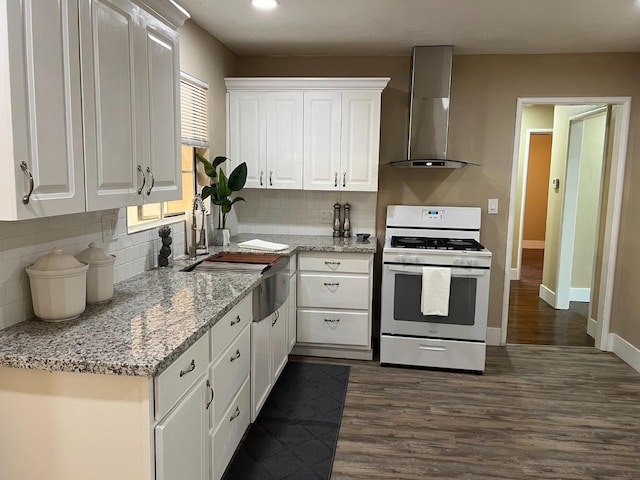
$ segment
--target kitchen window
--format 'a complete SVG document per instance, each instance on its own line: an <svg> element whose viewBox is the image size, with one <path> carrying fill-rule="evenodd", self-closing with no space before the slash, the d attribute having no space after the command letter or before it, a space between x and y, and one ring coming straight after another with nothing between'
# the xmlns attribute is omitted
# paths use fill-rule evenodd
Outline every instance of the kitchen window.
<svg viewBox="0 0 640 480"><path fill-rule="evenodd" d="M204 155L209 145L208 134L209 130L208 113L208 85L201 81L181 71L180 82L181 114L181 138L182 188L183 194L182 199L168 202L127 207L127 225L129 233L154 228L161 225L178 222L185 219L185 212L190 211L193 198L197 189L197 167L196 152Z"/></svg>

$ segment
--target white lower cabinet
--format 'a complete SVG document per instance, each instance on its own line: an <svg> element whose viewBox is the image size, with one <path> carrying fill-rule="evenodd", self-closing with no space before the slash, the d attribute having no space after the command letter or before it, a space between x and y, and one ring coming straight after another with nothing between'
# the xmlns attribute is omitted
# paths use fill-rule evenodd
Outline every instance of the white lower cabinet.
<svg viewBox="0 0 640 480"><path fill-rule="evenodd" d="M251 329L251 422L255 421L275 383L287 363L289 350L288 345L287 328L288 306L286 302L280 309L261 321L253 323Z"/></svg>
<svg viewBox="0 0 640 480"><path fill-rule="evenodd" d="M155 428L156 452L156 480L200 480L207 477L207 454L208 416L206 407L211 395L210 383L207 377L202 377L187 395Z"/></svg>
<svg viewBox="0 0 640 480"><path fill-rule="evenodd" d="M373 262L373 254L304 252L298 255L297 290L297 342L293 354L345 358L372 359L371 339L371 317Z"/></svg>
<svg viewBox="0 0 640 480"><path fill-rule="evenodd" d="M247 376L240 390L230 403L220 420L219 424L211 437L212 457L212 473L211 478L214 480L219 480L224 473L234 453L251 421L250 400L250 382Z"/></svg>

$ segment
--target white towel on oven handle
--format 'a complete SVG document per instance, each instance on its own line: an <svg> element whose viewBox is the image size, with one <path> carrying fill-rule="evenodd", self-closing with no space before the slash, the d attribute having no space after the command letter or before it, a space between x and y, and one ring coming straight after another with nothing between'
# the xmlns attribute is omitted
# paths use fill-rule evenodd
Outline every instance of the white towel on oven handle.
<svg viewBox="0 0 640 480"><path fill-rule="evenodd" d="M421 311L423 315L431 315L448 316L451 278L451 269L443 267L422 267Z"/></svg>

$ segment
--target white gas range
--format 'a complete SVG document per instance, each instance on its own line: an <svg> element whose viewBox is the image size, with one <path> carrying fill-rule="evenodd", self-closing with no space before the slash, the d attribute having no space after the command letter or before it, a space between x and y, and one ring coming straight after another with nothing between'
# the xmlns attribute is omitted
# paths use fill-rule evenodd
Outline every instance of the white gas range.
<svg viewBox="0 0 640 480"><path fill-rule="evenodd" d="M473 207L394 206L388 206L385 241L383 252L382 302L380 363L478 371L484 371L491 253L479 243L480 233L481 209ZM423 290L424 276L433 273L441 274L447 283L448 297L436 298L447 307L444 313L424 314Z"/></svg>

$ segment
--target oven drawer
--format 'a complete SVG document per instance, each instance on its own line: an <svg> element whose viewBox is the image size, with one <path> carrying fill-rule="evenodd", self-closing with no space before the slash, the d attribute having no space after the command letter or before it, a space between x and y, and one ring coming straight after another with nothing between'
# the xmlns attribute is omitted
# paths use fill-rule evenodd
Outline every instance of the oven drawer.
<svg viewBox="0 0 640 480"><path fill-rule="evenodd" d="M343 308L368 310L371 302L369 296L370 280L368 275L332 275L308 273L299 273L297 287L297 307L336 308Z"/></svg>
<svg viewBox="0 0 640 480"><path fill-rule="evenodd" d="M371 263L373 257L369 254L352 254L342 253L338 254L324 253L301 253L298 259L298 269L301 270L325 272L348 273L358 273L369 274Z"/></svg>
<svg viewBox="0 0 640 480"><path fill-rule="evenodd" d="M484 371L486 346L484 342L475 342L422 338L407 337L382 335L381 340L380 363L442 368Z"/></svg>
<svg viewBox="0 0 640 480"><path fill-rule="evenodd" d="M368 346L370 337L369 326L369 312L352 312L328 310L297 309L297 342L302 343L329 344L335 345Z"/></svg>

